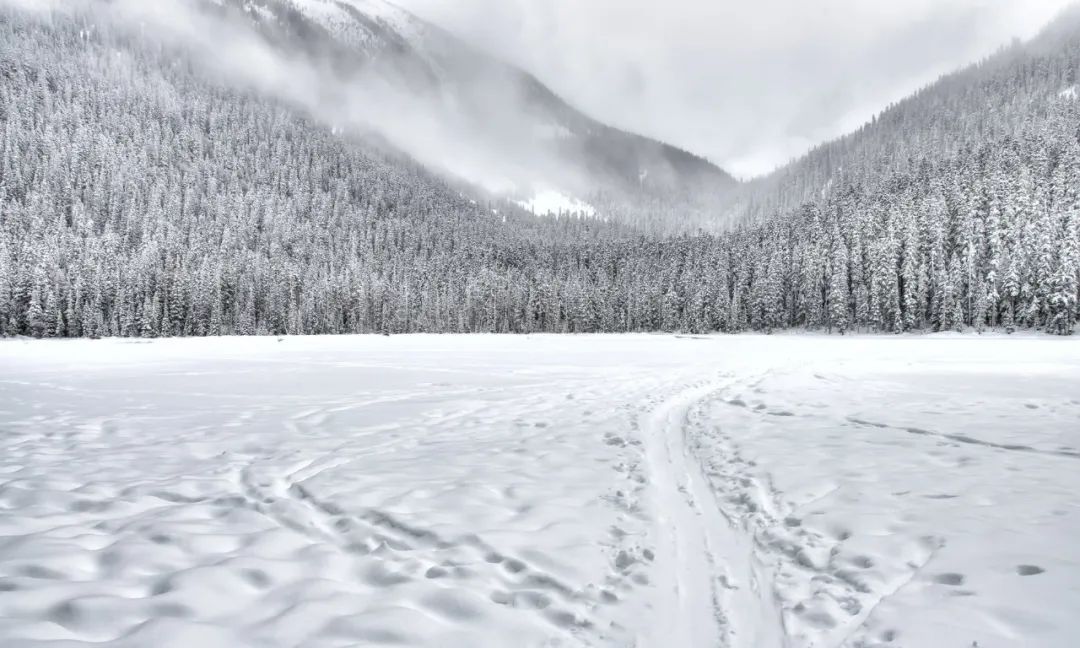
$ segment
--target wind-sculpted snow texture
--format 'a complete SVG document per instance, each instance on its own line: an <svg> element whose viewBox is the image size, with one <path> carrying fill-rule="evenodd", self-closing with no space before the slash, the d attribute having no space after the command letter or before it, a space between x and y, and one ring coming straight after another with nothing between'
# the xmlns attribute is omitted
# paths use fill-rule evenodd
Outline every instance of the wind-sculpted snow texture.
<svg viewBox="0 0 1080 648"><path fill-rule="evenodd" d="M1080 345L1068 339L1033 337L685 337L643 336L429 336L0 342L0 646L459 646L819 647L1073 646L1080 629L1080 549Z"/></svg>

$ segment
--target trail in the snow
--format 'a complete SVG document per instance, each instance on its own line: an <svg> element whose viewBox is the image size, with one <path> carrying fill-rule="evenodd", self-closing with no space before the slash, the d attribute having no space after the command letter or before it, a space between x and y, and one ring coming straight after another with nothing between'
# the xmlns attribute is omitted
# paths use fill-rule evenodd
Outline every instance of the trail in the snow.
<svg viewBox="0 0 1080 648"><path fill-rule="evenodd" d="M844 551L850 532L827 534L803 527L797 510L776 491L767 472L759 471L755 462L745 457L738 443L739 430L726 430L727 423L738 419L725 415L725 411L746 409L741 396L758 391L772 370L695 383L653 406L643 418L651 480L657 550L657 620L649 645L712 646L724 648L774 648L846 645L881 601L911 581L933 557L942 540L932 536L921 538L903 556L892 575L877 585L862 573L875 566L875 560ZM763 407L760 416L773 414Z"/></svg>
<svg viewBox="0 0 1080 648"><path fill-rule="evenodd" d="M646 415L647 454L652 480L657 533L658 619L651 641L652 646L692 646L734 648L778 648L784 645L781 616L773 601L770 578L755 559L753 544L724 513L698 459L691 450L689 435L694 433L690 412L700 401L739 381L731 379L696 384L661 403Z"/></svg>
<svg viewBox="0 0 1080 648"><path fill-rule="evenodd" d="M371 645L428 648L833 648L982 646L1072 648L1075 644L1079 475L1073 468L1078 446L1080 346L1049 340L734 337L687 340L660 336L414 336L386 338L321 338L3 343L0 353L0 646L191 647Z"/></svg>

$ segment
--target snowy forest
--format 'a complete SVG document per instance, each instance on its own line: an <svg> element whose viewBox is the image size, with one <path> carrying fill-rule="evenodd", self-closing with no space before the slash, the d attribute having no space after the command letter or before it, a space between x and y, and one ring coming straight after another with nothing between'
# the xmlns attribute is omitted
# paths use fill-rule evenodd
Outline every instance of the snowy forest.
<svg viewBox="0 0 1080 648"><path fill-rule="evenodd" d="M674 236L600 217L538 216L437 175L405 156L339 133L271 98L220 83L150 39L92 24L88 16L42 18L0 6L0 336L68 337L444 332L736 332L804 328L837 333L1017 329L1072 334L1080 314L1080 19L1067 14L1031 43L1013 45L977 65L953 74L889 109L857 133L821 147L767 178L745 183L715 213L734 222L719 231L690 230Z"/></svg>

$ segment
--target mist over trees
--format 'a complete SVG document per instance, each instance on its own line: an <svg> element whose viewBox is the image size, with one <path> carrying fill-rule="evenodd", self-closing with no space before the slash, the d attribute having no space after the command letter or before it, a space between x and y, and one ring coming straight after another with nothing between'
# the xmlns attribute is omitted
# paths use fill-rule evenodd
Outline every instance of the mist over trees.
<svg viewBox="0 0 1080 648"><path fill-rule="evenodd" d="M273 99L210 79L196 66L147 38L97 24L85 14L33 16L0 4L0 335L47 337L443 332L769 331L797 327L842 332L1025 328L1070 334L1077 324L1080 289L1080 106L1075 85L1080 67L1080 22L1066 16L1032 44L1013 47L902 102L856 134L820 148L775 176L747 185L736 203L716 210L741 210L745 223L720 234L665 235L600 218L540 218L441 178L406 157L339 134ZM656 217L677 224L677 210Z"/></svg>

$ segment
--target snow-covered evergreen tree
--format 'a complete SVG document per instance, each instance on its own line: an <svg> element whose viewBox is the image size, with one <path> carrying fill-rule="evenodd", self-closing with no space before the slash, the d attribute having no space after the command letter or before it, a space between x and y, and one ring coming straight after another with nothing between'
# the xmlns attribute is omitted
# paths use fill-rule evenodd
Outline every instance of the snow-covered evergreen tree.
<svg viewBox="0 0 1080 648"><path fill-rule="evenodd" d="M1080 68L1080 22L1071 13L1028 48L1018 46L947 78L895 106L858 133L823 147L765 182L752 183L756 207L744 223L725 232L664 236L600 218L540 218L442 177L365 139L347 139L274 100L209 78L161 45L103 24L88 31L85 16L65 15L46 20L0 6L0 335L83 336L449 332L741 331L800 327L883 331L1029 326L1066 335L1075 329L1080 310L1080 102L1059 92Z"/></svg>

